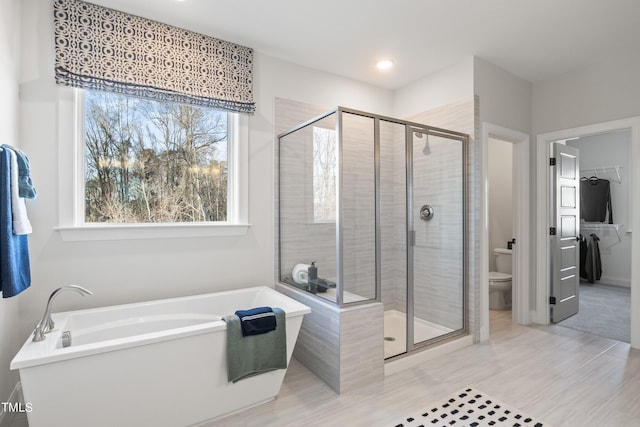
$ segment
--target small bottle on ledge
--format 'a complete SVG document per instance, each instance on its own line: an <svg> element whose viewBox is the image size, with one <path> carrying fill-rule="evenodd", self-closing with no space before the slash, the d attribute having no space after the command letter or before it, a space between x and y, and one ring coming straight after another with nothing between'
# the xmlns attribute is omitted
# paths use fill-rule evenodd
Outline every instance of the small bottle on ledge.
<svg viewBox="0 0 640 427"><path fill-rule="evenodd" d="M308 276L309 290L312 294L316 294L317 292L317 268L315 264L315 260L314 262L312 262L308 269Z"/></svg>

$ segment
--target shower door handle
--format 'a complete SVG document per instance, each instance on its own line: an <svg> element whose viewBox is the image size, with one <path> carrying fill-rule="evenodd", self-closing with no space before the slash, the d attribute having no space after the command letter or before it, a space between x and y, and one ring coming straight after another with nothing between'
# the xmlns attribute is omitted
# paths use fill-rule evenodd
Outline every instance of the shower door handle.
<svg viewBox="0 0 640 427"><path fill-rule="evenodd" d="M416 235L415 230L411 230L408 234L408 246L415 246L416 242Z"/></svg>

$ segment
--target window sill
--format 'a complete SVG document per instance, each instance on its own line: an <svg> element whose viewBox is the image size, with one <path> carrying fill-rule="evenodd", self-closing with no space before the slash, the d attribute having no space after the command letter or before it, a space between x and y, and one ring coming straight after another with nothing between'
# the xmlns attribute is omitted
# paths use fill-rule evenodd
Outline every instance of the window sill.
<svg viewBox="0 0 640 427"><path fill-rule="evenodd" d="M61 226L54 229L60 233L63 241L82 241L115 240L154 239L163 238L186 238L232 236L241 236L246 234L250 224L179 224L95 224L80 226Z"/></svg>

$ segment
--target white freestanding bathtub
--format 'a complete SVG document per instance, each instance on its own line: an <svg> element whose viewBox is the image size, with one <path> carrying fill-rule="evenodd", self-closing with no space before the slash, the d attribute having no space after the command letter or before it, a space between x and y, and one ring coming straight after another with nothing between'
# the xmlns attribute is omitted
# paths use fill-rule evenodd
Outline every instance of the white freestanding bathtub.
<svg viewBox="0 0 640 427"><path fill-rule="evenodd" d="M285 375L285 369L275 370L233 383L227 383L226 360L226 324L220 317L236 310L262 306L280 307L286 312L286 330L287 360L290 360L304 314L311 312L308 307L268 287L257 287L248 289L53 314L55 329L42 341L33 343L31 335L11 363L11 368L19 371L25 402L30 403L32 410L27 414L30 427L167 426L176 427L193 425L271 400L277 395ZM71 346L62 348L62 331L71 331Z"/></svg>

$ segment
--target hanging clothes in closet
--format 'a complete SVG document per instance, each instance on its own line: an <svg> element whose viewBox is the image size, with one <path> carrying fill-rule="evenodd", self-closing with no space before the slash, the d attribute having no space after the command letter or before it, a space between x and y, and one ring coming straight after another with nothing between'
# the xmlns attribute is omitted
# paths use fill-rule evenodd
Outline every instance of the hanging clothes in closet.
<svg viewBox="0 0 640 427"><path fill-rule="evenodd" d="M599 238L594 232L585 238L583 235L580 235L580 273L581 277L591 283L595 283L596 280L600 280L602 273L602 265L599 246Z"/></svg>
<svg viewBox="0 0 640 427"><path fill-rule="evenodd" d="M0 149L0 290L4 299L17 295L29 287L31 283L28 244L27 234L32 233L31 225L26 214L25 198L35 198L35 192L29 174L27 155L8 145L3 145Z"/></svg>
<svg viewBox="0 0 640 427"><path fill-rule="evenodd" d="M581 201L580 199L581 218L588 222L605 222L608 212L608 223L613 224L612 204L610 184L610 180L600 179L594 176L588 178L584 177L581 178L580 193Z"/></svg>
<svg viewBox="0 0 640 427"><path fill-rule="evenodd" d="M579 252L580 256L579 269L580 277L584 279L588 279L588 277L585 269L587 253L588 243L587 245L587 240L581 233L579 236Z"/></svg>

